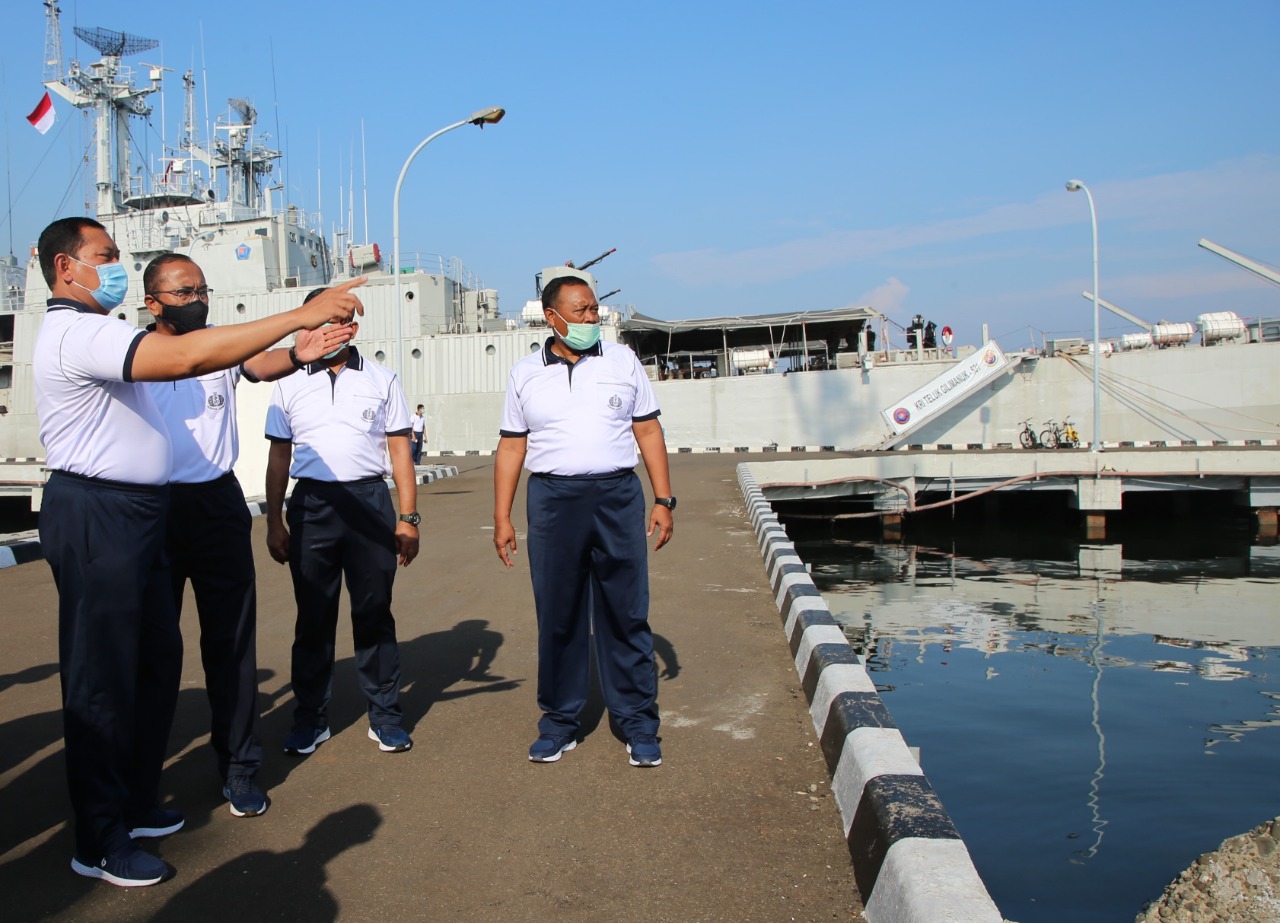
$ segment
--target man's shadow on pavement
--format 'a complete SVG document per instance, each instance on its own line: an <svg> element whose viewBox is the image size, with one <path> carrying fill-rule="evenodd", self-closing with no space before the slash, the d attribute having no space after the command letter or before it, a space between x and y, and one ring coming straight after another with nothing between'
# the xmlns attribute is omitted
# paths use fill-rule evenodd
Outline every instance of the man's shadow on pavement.
<svg viewBox="0 0 1280 923"><path fill-rule="evenodd" d="M472 619L459 622L452 629L425 634L399 643L402 688L401 701L404 727L411 732L436 703L483 693L509 692L518 689L524 681L493 674L492 669L504 640L502 633L490 629L488 620ZM335 736L348 727L367 721L367 701L359 690L353 657L336 661L333 679L333 695L328 714L330 729ZM272 695L270 708L265 707L261 730L266 753L279 752L284 737L292 726L294 703L290 686L286 684ZM279 785L300 760L288 756L282 760L264 760L263 779L270 785Z"/></svg>
<svg viewBox="0 0 1280 923"><path fill-rule="evenodd" d="M383 821L377 810L370 804L356 804L327 816L312 827L299 848L278 853L260 849L235 858L191 882L171 898L152 919L156 923L186 923L194 919L226 919L332 921L339 918L339 905L327 888L326 865L346 850L369 841Z"/></svg>

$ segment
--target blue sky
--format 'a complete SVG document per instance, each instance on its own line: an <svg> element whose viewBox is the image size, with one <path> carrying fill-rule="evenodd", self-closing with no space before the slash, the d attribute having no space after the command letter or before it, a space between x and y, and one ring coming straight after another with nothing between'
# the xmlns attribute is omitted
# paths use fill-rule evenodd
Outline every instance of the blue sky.
<svg viewBox="0 0 1280 923"><path fill-rule="evenodd" d="M320 185L326 232L340 219L338 190L353 162L359 187L361 120L367 145L369 235L390 254L392 190L405 157L426 135L487 105L504 106L507 119L483 131L467 126L432 142L411 167L402 195L401 248L456 256L500 293L503 310L519 311L540 267L619 250L596 267L602 288L647 314L669 318L871 305L903 323L916 312L956 329L958 342L977 342L984 321L1003 346L1020 347L1044 335L1090 335L1091 237L1087 199L1063 188L1072 176L1087 182L1098 201L1102 296L1149 320L1189 320L1210 309L1280 317L1280 289L1196 247L1202 236L1272 265L1280 264L1280 151L1274 96L1280 81L1280 3L1266 2L716 3L565 3L261 4L254 8L103 0L62 0L64 57L97 58L71 35L71 25L100 26L160 39L162 47L125 61L157 61L176 69L165 86L166 121L172 137L181 112L180 71L192 65L215 110L231 95L252 98L273 144L286 147L289 198L314 211ZM3 55L8 183L17 202L0 238L21 254L54 214L78 212L83 190L67 183L83 145L75 111L58 101L59 126L42 138L22 120L41 95L45 13L39 0L14 0L6 6ZM148 153L160 155L157 131L134 130ZM1135 329L1104 312L1104 336ZM355 230L363 237L362 195L357 188Z"/></svg>

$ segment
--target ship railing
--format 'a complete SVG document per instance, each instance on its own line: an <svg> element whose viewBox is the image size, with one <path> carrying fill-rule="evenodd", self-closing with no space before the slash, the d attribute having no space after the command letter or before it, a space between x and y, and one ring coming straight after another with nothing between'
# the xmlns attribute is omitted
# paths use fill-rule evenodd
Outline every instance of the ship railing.
<svg viewBox="0 0 1280 923"><path fill-rule="evenodd" d="M126 240L128 251L136 253L161 252L175 250L179 248L185 235L182 228L165 228L142 228L129 230L126 235Z"/></svg>
<svg viewBox="0 0 1280 923"><path fill-rule="evenodd" d="M466 268L458 257L445 257L438 254L414 252L407 254L402 254L399 269L400 274L412 273L417 271L443 276L466 290L477 291L485 287L481 278Z"/></svg>

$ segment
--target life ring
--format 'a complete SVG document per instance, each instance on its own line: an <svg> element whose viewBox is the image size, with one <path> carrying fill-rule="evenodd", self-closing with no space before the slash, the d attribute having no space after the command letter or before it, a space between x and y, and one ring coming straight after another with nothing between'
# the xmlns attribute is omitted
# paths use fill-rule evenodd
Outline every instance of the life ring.
<svg viewBox="0 0 1280 923"><path fill-rule="evenodd" d="M318 263L317 255L312 254L310 258L310 263L313 268L317 267Z"/></svg>

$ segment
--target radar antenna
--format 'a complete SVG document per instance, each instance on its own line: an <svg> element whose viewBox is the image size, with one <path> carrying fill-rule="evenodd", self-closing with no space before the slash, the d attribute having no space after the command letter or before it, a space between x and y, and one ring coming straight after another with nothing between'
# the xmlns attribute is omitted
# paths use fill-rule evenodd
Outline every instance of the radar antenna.
<svg viewBox="0 0 1280 923"><path fill-rule="evenodd" d="M118 58L130 54L134 54L153 49L159 46L160 41L102 28L77 27L73 29L75 35L105 56Z"/></svg>
<svg viewBox="0 0 1280 923"><path fill-rule="evenodd" d="M254 106L247 100L240 98L229 98L228 103L240 118L242 124L246 126L250 126L256 123L257 117L257 112Z"/></svg>

